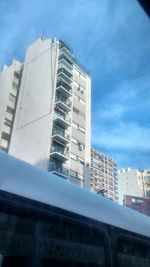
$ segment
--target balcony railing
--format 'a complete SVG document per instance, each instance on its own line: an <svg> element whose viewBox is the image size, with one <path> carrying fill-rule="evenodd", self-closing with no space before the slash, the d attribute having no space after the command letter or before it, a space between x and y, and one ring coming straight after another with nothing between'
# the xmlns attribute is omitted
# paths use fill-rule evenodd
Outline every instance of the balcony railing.
<svg viewBox="0 0 150 267"><path fill-rule="evenodd" d="M52 145L51 149L51 153L56 152L66 157L69 157L69 153L66 149L66 147L64 147L54 144L56 145Z"/></svg>
<svg viewBox="0 0 150 267"><path fill-rule="evenodd" d="M70 65L67 61L66 63L66 59L65 61L63 58L59 60L58 65L58 69L62 67L63 67L68 71L72 73L73 67L73 65Z"/></svg>
<svg viewBox="0 0 150 267"><path fill-rule="evenodd" d="M64 175L64 176L68 176L69 174L69 170L61 165L62 164L58 164L54 162L50 161L49 164L48 170L49 172L52 171L60 173Z"/></svg>
<svg viewBox="0 0 150 267"><path fill-rule="evenodd" d="M58 112L54 113L54 119L60 118L68 123L71 123L71 119L66 115L62 115L61 113L56 113Z"/></svg>
<svg viewBox="0 0 150 267"><path fill-rule="evenodd" d="M57 74L58 80L61 79L62 79L67 83L70 85L72 82L73 81L71 77L70 79L64 72L65 71L62 71ZM62 70L62 69L61 68L61 70Z"/></svg>
<svg viewBox="0 0 150 267"><path fill-rule="evenodd" d="M54 125L53 130L53 135L56 135L57 134L61 136L69 141L70 141L70 135L65 132L66 131L61 128L61 127Z"/></svg>
<svg viewBox="0 0 150 267"><path fill-rule="evenodd" d="M59 55L58 61L64 60L65 61L71 66L73 66L73 58L71 57L66 53L64 53L65 51L64 50L60 50Z"/></svg>
<svg viewBox="0 0 150 267"><path fill-rule="evenodd" d="M71 81L73 76L74 75L71 75L73 74L68 71L63 67L62 67L58 69L58 75L60 73L64 73Z"/></svg>
<svg viewBox="0 0 150 267"><path fill-rule="evenodd" d="M59 94L56 94L56 97L55 102L58 102L59 101L63 103L68 107L71 108L71 101L68 99Z"/></svg>
<svg viewBox="0 0 150 267"><path fill-rule="evenodd" d="M73 50L65 43L61 40L59 42L59 49L63 49L63 48L67 50L71 55L73 54Z"/></svg>
<svg viewBox="0 0 150 267"><path fill-rule="evenodd" d="M61 86L66 90L70 92L71 93L72 93L72 89L71 85L66 82L61 76L59 79L58 77L56 88L60 87Z"/></svg>

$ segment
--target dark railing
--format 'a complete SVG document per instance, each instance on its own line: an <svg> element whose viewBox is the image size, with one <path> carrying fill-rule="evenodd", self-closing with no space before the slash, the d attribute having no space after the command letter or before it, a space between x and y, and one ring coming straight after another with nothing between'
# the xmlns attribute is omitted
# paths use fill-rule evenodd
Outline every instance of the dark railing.
<svg viewBox="0 0 150 267"><path fill-rule="evenodd" d="M61 86L65 89L71 93L72 93L72 87L69 85L71 84L69 84L61 77L62 78L58 78L56 88L57 88Z"/></svg>
<svg viewBox="0 0 150 267"><path fill-rule="evenodd" d="M69 53L73 54L73 49L71 48L70 47L68 44L65 44L67 43L61 40L59 42L59 49L65 48L66 49L70 52Z"/></svg>
<svg viewBox="0 0 150 267"><path fill-rule="evenodd" d="M62 155L66 157L70 156L69 155L69 153L66 149L66 148L63 147L55 144L56 145L52 145L51 149L51 153L56 152L57 152Z"/></svg>
<svg viewBox="0 0 150 267"><path fill-rule="evenodd" d="M73 64L73 59L66 55L67 54L61 53L60 54L58 60L58 61L65 60L68 64L72 66Z"/></svg>
<svg viewBox="0 0 150 267"><path fill-rule="evenodd" d="M62 79L67 83L69 84L72 83L72 79L65 74L64 71L59 72L57 75L59 81L60 77Z"/></svg>
<svg viewBox="0 0 150 267"><path fill-rule="evenodd" d="M54 125L53 130L53 135L57 134L67 139L68 140L70 140L70 135L65 132L66 131L61 128L61 127Z"/></svg>
<svg viewBox="0 0 150 267"><path fill-rule="evenodd" d="M71 73L64 68L62 67L58 69L58 75L60 73L64 73L68 78L72 79L73 75L72 77L72 73Z"/></svg>
<svg viewBox="0 0 150 267"><path fill-rule="evenodd" d="M71 101L68 99L59 94L56 94L56 97L55 102L58 102L59 101L63 103L70 108L71 106Z"/></svg>
<svg viewBox="0 0 150 267"><path fill-rule="evenodd" d="M62 164L58 164L54 162L50 161L49 164L48 171L55 171L64 175L67 176L69 175L69 170L61 165Z"/></svg>
<svg viewBox="0 0 150 267"><path fill-rule="evenodd" d="M57 112L55 113L54 114L54 119L60 118L69 123L71 123L71 119L66 115L61 115L63 114Z"/></svg>

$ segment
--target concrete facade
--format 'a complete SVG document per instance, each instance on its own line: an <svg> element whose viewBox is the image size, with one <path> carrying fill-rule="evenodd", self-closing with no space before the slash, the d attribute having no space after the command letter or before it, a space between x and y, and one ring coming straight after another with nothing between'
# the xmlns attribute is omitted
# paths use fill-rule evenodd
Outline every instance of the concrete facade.
<svg viewBox="0 0 150 267"><path fill-rule="evenodd" d="M113 200L114 201L118 201L118 189L117 170L117 166L114 160L108 156L92 148L91 151L91 190L93 191L102 193L105 196Z"/></svg>
<svg viewBox="0 0 150 267"><path fill-rule="evenodd" d="M136 169L126 168L127 169L123 169L118 172L119 184L119 203L122 204L123 204L125 194L126 195L140 197L149 197L150 195L150 170L140 170Z"/></svg>
<svg viewBox="0 0 150 267"><path fill-rule="evenodd" d="M0 73L0 149L6 152L8 152L10 143L12 130L14 121L15 114L17 102L20 86L21 73L22 69L22 65L19 61L13 60L11 64L9 66L5 65Z"/></svg>
<svg viewBox="0 0 150 267"><path fill-rule="evenodd" d="M41 168L57 174L64 178L68 178L71 181L82 187L90 188L90 162L91 134L91 79L89 75L77 62L71 49L61 41L48 39L39 38L27 48L21 82L13 129L10 146L9 153Z"/></svg>

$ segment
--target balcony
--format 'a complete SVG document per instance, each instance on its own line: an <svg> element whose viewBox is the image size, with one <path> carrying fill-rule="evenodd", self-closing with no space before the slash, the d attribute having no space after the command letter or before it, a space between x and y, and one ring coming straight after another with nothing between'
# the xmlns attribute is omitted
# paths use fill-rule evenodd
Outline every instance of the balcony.
<svg viewBox="0 0 150 267"><path fill-rule="evenodd" d="M71 96L72 96L72 89L71 85L66 82L63 78L59 78L57 82L56 89L56 91L62 95L67 98Z"/></svg>
<svg viewBox="0 0 150 267"><path fill-rule="evenodd" d="M59 94L56 94L55 103L56 105L62 109L67 112L71 111L71 101L63 96Z"/></svg>
<svg viewBox="0 0 150 267"><path fill-rule="evenodd" d="M68 148L60 145L54 144L53 144L51 148L51 151L50 156L55 159L59 161L64 162L69 159L69 152L65 149Z"/></svg>
<svg viewBox="0 0 150 267"><path fill-rule="evenodd" d="M69 65L73 65L74 61L74 56L70 50L71 49L69 49L65 46L61 46L60 50L59 51L59 59L60 61L63 57L65 61L66 59L66 61Z"/></svg>
<svg viewBox="0 0 150 267"><path fill-rule="evenodd" d="M52 137L53 139L66 145L67 144L70 142L70 135L66 133L66 131L60 127L56 125L53 126Z"/></svg>
<svg viewBox="0 0 150 267"><path fill-rule="evenodd" d="M69 128L67 127L71 126L71 119L66 115L65 114L63 115L60 113L54 113L54 118L53 119L55 123L56 124L57 124L62 127L65 128Z"/></svg>
<svg viewBox="0 0 150 267"><path fill-rule="evenodd" d="M63 56L62 58L61 56L61 59L59 59L58 64L58 69L62 67L63 67L70 72L72 72L73 68L73 65L68 63Z"/></svg>
<svg viewBox="0 0 150 267"><path fill-rule="evenodd" d="M59 63L58 70L58 74L63 72L72 82L73 76L73 75L71 71L66 68L61 64L61 66Z"/></svg>
<svg viewBox="0 0 150 267"><path fill-rule="evenodd" d="M62 164L50 161L49 164L48 171L53 173L54 174L58 175L65 179L68 179L69 174L69 170L66 168L62 166Z"/></svg>
<svg viewBox="0 0 150 267"><path fill-rule="evenodd" d="M62 68L58 70L58 75L57 73L58 80L61 79L62 79L67 83L70 85L72 82L73 81L71 75L69 78L68 72L63 68Z"/></svg>
<svg viewBox="0 0 150 267"><path fill-rule="evenodd" d="M64 48L65 50L66 48L67 52L71 54L72 55L73 54L73 50L65 43L61 40L59 42L59 48L60 50Z"/></svg>

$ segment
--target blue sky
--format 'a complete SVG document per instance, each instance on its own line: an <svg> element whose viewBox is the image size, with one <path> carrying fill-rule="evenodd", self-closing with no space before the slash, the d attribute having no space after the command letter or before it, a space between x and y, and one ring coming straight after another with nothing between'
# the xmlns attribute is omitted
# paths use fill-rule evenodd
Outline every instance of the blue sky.
<svg viewBox="0 0 150 267"><path fill-rule="evenodd" d="M150 21L136 0L127 0L123 1L113 0L78 0L74 1L68 0L29 0L24 1L14 0L0 0L0 68L6 63L10 63L13 57L23 61L25 52L27 46L44 32L46 37L56 37L64 40L72 47L76 56L90 71L92 78L92 145L98 150L111 156L115 159L119 167L150 168L150 80Z"/></svg>

